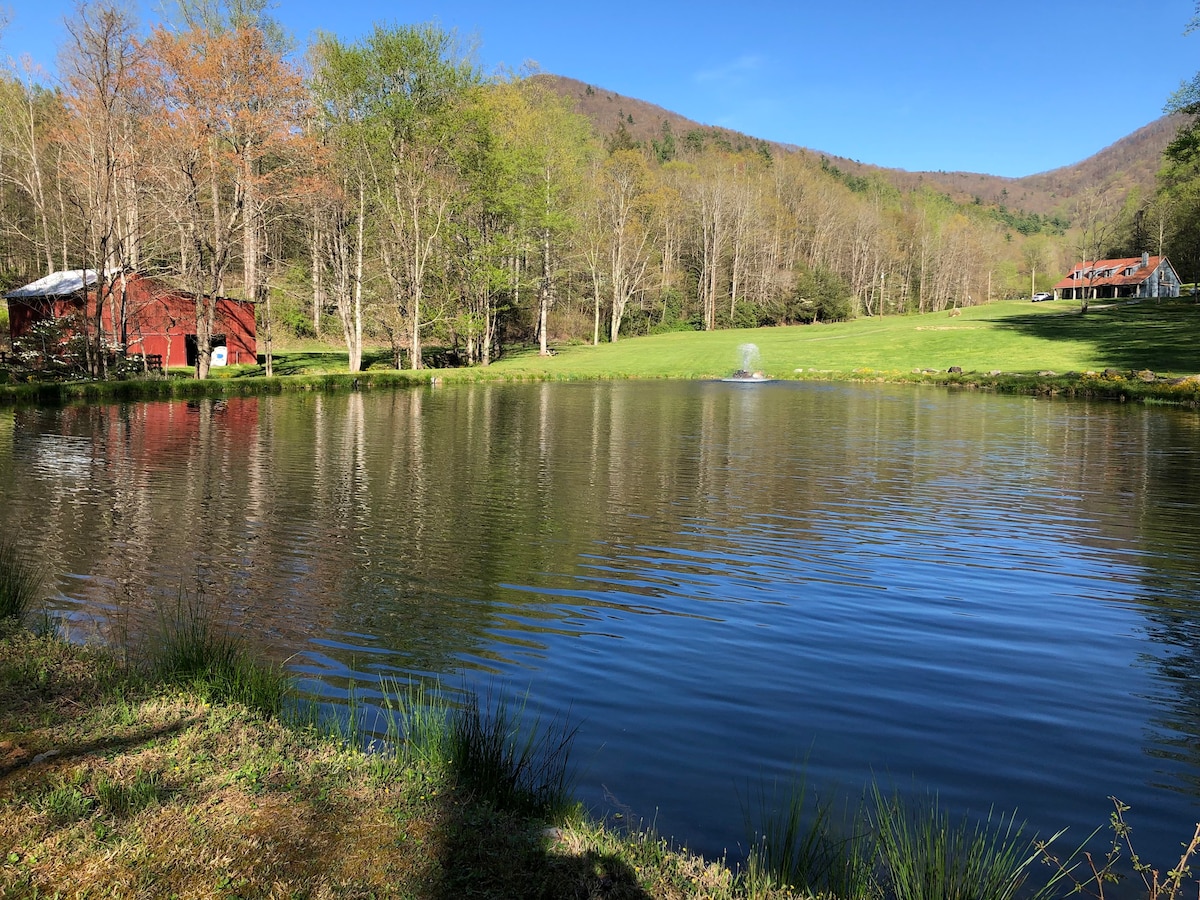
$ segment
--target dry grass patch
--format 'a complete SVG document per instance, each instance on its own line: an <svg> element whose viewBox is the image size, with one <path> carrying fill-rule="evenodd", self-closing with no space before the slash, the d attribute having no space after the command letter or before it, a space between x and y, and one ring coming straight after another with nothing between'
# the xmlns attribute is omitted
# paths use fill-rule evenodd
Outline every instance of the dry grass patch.
<svg viewBox="0 0 1200 900"><path fill-rule="evenodd" d="M70 754L74 761L22 766L0 779L0 832L10 837L9 857L0 882L4 894L16 896L35 890L67 896L307 896L390 895L388 887L417 880L429 861L424 854L404 853L405 844L420 847L434 826L410 820L405 831L398 830L392 808L402 802L400 786L376 784L360 755L235 710L200 708L184 720L184 729L108 753ZM162 716L162 706L148 702L139 708L138 734L153 733ZM114 797L143 798L140 810L112 802ZM139 783L155 786L150 797L136 789ZM55 816L54 809L67 809L67 816Z"/></svg>
<svg viewBox="0 0 1200 900"><path fill-rule="evenodd" d="M712 861L677 848L651 831L617 832L592 822L580 821L558 830L551 840L551 854L558 859L565 872L583 871L592 877L581 879L586 886L590 881L592 892L584 896L619 896L603 892L626 879L624 896L680 899L699 897L719 899L748 896L724 860ZM753 895L761 900L791 896L764 890Z"/></svg>
<svg viewBox="0 0 1200 900"><path fill-rule="evenodd" d="M130 681L108 655L73 646L52 637L40 636L18 628L0 625L0 641L7 643L7 649L0 656L0 729L7 731L23 725L34 712L37 719L71 718L109 697L117 690L130 690Z"/></svg>
<svg viewBox="0 0 1200 900"><path fill-rule="evenodd" d="M729 900L736 896L783 897L769 891L747 892L726 865L678 852L653 834L618 834L586 819L576 810L548 823L538 814L501 807L468 789L445 761L371 757L311 729L295 728L235 704L211 704L174 686L151 689L132 676L122 682L119 668L101 654L22 634L0 635L0 760L0 898L101 897L408 898L412 900L456 900L461 897L602 898L606 900L699 897Z"/></svg>

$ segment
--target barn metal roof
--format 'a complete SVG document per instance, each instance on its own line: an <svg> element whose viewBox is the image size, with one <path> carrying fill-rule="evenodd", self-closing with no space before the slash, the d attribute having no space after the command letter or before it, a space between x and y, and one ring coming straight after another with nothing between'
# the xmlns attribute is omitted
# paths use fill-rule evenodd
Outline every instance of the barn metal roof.
<svg viewBox="0 0 1200 900"><path fill-rule="evenodd" d="M68 270L56 272L6 293L5 298L53 297L69 295L81 290L85 284L89 286L95 284L97 277L96 270Z"/></svg>

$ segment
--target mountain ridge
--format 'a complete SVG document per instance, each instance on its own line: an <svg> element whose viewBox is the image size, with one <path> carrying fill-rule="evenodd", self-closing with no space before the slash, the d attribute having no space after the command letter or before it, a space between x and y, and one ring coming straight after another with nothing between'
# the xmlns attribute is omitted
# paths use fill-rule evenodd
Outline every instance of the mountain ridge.
<svg viewBox="0 0 1200 900"><path fill-rule="evenodd" d="M623 128L635 140L645 143L663 139L663 123L667 123L677 142L693 131L723 136L734 148L764 145L776 151L807 153L826 160L850 176L878 175L902 190L915 190L925 186L945 193L956 201L995 204L1045 216L1072 213L1080 196L1093 188L1127 194L1135 188L1152 194L1163 151L1185 118L1178 115L1164 115L1079 162L1026 176L1014 177L959 171L914 171L884 167L793 144L759 138L725 128L702 124L658 105L565 76L542 73L535 76L556 93L574 101L578 112L590 119L600 135L606 137Z"/></svg>

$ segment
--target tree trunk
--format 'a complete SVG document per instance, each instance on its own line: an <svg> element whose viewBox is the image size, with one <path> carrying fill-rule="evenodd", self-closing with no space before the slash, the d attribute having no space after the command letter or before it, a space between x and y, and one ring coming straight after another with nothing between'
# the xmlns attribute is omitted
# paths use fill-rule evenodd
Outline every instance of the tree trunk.
<svg viewBox="0 0 1200 900"><path fill-rule="evenodd" d="M350 336L350 371L355 372L361 371L363 346L362 333L362 294L364 255L365 185L360 177L359 184L359 203L357 220L352 318Z"/></svg>
<svg viewBox="0 0 1200 900"><path fill-rule="evenodd" d="M318 213L314 208L312 225L309 231L310 245L311 281L313 297L312 324L315 336L319 338L321 334L321 323L322 313L325 303L324 266L322 259L321 248L323 244L323 236Z"/></svg>
<svg viewBox="0 0 1200 900"><path fill-rule="evenodd" d="M256 288L256 305L263 309L263 320L265 337L264 342L264 358L265 362L264 373L266 377L273 377L273 349L272 310L268 286L263 279Z"/></svg>
<svg viewBox="0 0 1200 900"><path fill-rule="evenodd" d="M552 302L550 229L544 228L542 232L542 258L543 270L539 294L538 330L539 334L539 353L543 358L549 355L547 332L548 310Z"/></svg>

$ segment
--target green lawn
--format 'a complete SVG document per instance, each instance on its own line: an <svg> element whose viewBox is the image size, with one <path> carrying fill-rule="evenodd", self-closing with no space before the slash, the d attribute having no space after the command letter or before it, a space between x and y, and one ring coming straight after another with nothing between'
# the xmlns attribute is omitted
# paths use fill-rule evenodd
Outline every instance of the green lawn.
<svg viewBox="0 0 1200 900"><path fill-rule="evenodd" d="M1178 377L1200 374L1200 305L1187 301L1096 305L1084 316L1070 300L1035 304L1014 301L933 314L859 319L852 322L790 327L677 333L625 339L596 347L583 344L558 345L546 359L529 348L511 348L489 367L395 372L388 351L371 347L364 356L364 372L349 375L345 351L332 347L281 347L274 355L274 378L265 379L263 364L215 369L204 383L190 379L190 370L172 370L171 377L107 382L27 382L15 379L0 387L0 402L55 402L185 398L288 391L389 386L434 380L457 381L619 378L708 378L728 376L741 367L745 343L758 347L756 368L775 378L955 381L1002 390L1127 399L1152 399L1194 405L1200 402L1200 380L1177 385ZM1121 377L1096 379L1080 374L1115 369ZM1129 376L1148 369L1159 378ZM946 375L953 365L961 368L965 375Z"/></svg>
<svg viewBox="0 0 1200 900"><path fill-rule="evenodd" d="M710 332L687 332L620 340L615 344L563 347L547 360L530 351L510 353L492 366L495 374L561 377L709 377L729 375L740 366L739 345L752 342L760 349L762 371L773 377L795 377L800 373L850 373L866 369L885 374L904 374L916 369L944 370L957 365L966 371L1019 373L1147 369L1160 373L1191 374L1200 371L1200 306L1182 302L1093 306L1087 315L1080 315L1075 302L1063 301L1034 305L1027 302L1004 302L964 309L954 317L945 312L916 316L859 319L848 323Z"/></svg>

